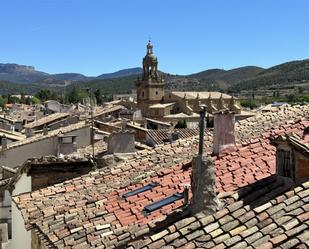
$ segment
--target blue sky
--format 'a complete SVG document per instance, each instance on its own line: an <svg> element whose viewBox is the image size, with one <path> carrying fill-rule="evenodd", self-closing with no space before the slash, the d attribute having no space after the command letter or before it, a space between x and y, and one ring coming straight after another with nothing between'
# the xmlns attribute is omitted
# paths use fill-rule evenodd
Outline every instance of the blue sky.
<svg viewBox="0 0 309 249"><path fill-rule="evenodd" d="M196 1L190 0L63 0L1 0L0 7L0 63L15 63L35 66L39 70L51 73L70 72L78 72L88 75L97 75L103 73L131 67L141 66L141 61L146 51L145 46L150 35L154 46L154 51L159 60L159 69L166 72L181 74L188 74L211 68L221 68L228 69L248 65L254 65L268 67L291 60L309 58L309 0L204 0Z"/></svg>

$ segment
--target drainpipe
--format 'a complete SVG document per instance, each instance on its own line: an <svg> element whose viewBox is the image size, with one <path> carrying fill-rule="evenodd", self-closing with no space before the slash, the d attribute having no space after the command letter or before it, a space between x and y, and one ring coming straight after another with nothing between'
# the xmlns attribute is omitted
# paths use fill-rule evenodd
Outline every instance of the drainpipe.
<svg viewBox="0 0 309 249"><path fill-rule="evenodd" d="M201 105L200 108L200 114L199 131L199 156L202 157L203 157L204 138L205 128L205 119L207 108L207 106L205 105Z"/></svg>

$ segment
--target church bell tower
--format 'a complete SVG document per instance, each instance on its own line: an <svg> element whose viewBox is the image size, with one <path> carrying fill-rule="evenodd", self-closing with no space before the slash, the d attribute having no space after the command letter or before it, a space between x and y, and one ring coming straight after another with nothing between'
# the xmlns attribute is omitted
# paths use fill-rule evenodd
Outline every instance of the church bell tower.
<svg viewBox="0 0 309 249"><path fill-rule="evenodd" d="M153 53L153 46L150 40L147 45L147 52L143 60L143 72L142 79L138 78L136 83L137 91L137 100L138 108L140 108L143 116L148 116L149 110L149 106L155 104L162 102L164 97L164 81L157 71L158 66L158 62L157 58Z"/></svg>

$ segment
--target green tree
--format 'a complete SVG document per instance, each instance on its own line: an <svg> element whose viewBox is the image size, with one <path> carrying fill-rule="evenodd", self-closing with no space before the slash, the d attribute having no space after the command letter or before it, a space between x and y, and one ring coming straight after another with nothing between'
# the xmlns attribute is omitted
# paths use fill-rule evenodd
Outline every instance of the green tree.
<svg viewBox="0 0 309 249"><path fill-rule="evenodd" d="M241 100L240 102L241 106L248 108L253 109L257 107L256 101L252 99L244 99L246 100Z"/></svg>
<svg viewBox="0 0 309 249"><path fill-rule="evenodd" d="M102 105L103 103L103 97L102 93L100 89L97 89L94 94L95 98L96 98L96 102L98 105Z"/></svg>
<svg viewBox="0 0 309 249"><path fill-rule="evenodd" d="M6 103L7 102L5 98L3 98L0 94L0 107L4 107L4 106Z"/></svg>
<svg viewBox="0 0 309 249"><path fill-rule="evenodd" d="M39 99L34 96L34 98L33 96L30 100L31 104L40 104L41 103Z"/></svg>
<svg viewBox="0 0 309 249"><path fill-rule="evenodd" d="M67 98L70 104L71 103L81 103L83 100L84 99L89 97L87 93L85 91L81 91L83 90L78 86L74 86L72 90L72 91L69 92Z"/></svg>
<svg viewBox="0 0 309 249"><path fill-rule="evenodd" d="M57 100L59 99L58 95L54 92L48 89L42 89L34 96L36 97L42 101L43 102L49 100Z"/></svg>
<svg viewBox="0 0 309 249"><path fill-rule="evenodd" d="M31 100L29 96L28 95L24 102L26 105L30 105L31 104Z"/></svg>
<svg viewBox="0 0 309 249"><path fill-rule="evenodd" d="M20 103L25 104L26 100L25 95L22 91L22 93L20 93L21 98L20 99Z"/></svg>

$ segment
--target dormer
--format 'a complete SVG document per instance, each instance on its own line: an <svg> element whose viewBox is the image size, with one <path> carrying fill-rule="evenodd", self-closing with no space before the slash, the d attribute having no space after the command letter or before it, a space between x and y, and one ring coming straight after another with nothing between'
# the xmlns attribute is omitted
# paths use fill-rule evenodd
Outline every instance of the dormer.
<svg viewBox="0 0 309 249"><path fill-rule="evenodd" d="M295 135L283 135L285 136L280 136L276 138L271 139L271 144L276 146L276 169L277 175L290 178L297 182L301 182L305 181L309 179L309 145L305 143L306 142Z"/></svg>

